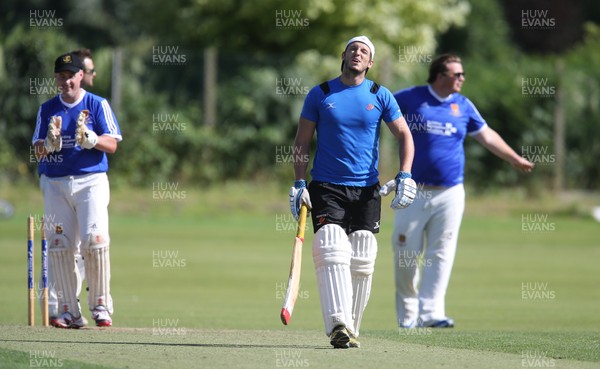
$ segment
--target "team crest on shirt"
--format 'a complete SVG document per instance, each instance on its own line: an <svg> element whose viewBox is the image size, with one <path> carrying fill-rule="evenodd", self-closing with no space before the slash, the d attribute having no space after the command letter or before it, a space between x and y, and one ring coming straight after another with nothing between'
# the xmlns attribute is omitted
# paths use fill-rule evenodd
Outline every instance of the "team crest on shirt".
<svg viewBox="0 0 600 369"><path fill-rule="evenodd" d="M451 110L451 114L454 116L459 116L461 115L458 104L454 103L453 102L450 106Z"/></svg>
<svg viewBox="0 0 600 369"><path fill-rule="evenodd" d="M85 109L80 112L85 115L85 119L84 123L87 125L89 125L93 124L89 110Z"/></svg>
<svg viewBox="0 0 600 369"><path fill-rule="evenodd" d="M366 106L366 110L369 111L373 110L375 108L373 104L369 104Z"/></svg>

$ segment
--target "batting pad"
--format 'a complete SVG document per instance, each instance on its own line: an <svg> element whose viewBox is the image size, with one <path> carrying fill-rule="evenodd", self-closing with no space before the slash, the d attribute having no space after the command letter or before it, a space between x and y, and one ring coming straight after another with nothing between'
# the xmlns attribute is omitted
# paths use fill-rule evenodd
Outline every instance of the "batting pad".
<svg viewBox="0 0 600 369"><path fill-rule="evenodd" d="M53 318L59 316L58 311L58 301L56 289L56 282L54 277L51 271L50 265L50 261L48 259L48 307L49 317ZM43 309L42 292L42 280L40 277L39 286L39 297L40 305Z"/></svg>
<svg viewBox="0 0 600 369"><path fill-rule="evenodd" d="M360 230L352 233L348 236L352 251L350 268L352 279L353 294L352 309L356 338L359 334L359 330L364 311L367 305L370 295L372 280L377 252L377 241L374 235L370 231Z"/></svg>
<svg viewBox="0 0 600 369"><path fill-rule="evenodd" d="M85 268L84 261L81 254L80 253L76 253L75 258L75 260L80 278L78 285L77 292L77 296L79 297L81 292L83 279L85 276Z"/></svg>
<svg viewBox="0 0 600 369"><path fill-rule="evenodd" d="M325 327L325 331L328 337L336 326L343 325L352 332L354 331L352 316L352 287L350 269L351 250L346 233L339 225L327 224L319 229L314 235L312 253L315 266L321 302L321 306Z"/></svg>
<svg viewBox="0 0 600 369"><path fill-rule="evenodd" d="M110 271L109 242L108 237L101 234L90 234L88 240L82 246L83 255L85 264L86 277L89 289L88 298L88 304L91 311L98 306L104 306L112 316L113 310L112 299L110 295Z"/></svg>
<svg viewBox="0 0 600 369"><path fill-rule="evenodd" d="M55 291L57 299L58 309L56 317L61 314L67 312L71 313L75 318L81 315L80 307L77 298L77 289L79 277L78 270L75 264L73 249L70 245L69 241L64 234L54 234L49 237L48 243L49 269L52 274L52 279L49 278L49 282L55 284Z"/></svg>

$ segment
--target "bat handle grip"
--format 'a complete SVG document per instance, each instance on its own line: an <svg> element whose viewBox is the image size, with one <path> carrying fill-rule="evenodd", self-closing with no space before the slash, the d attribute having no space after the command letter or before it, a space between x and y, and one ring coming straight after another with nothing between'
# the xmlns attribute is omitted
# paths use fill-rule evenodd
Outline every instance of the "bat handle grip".
<svg viewBox="0 0 600 369"><path fill-rule="evenodd" d="M296 237L302 238L303 240L306 226L307 215L308 211L306 204L302 204L301 207L298 222L298 227Z"/></svg>

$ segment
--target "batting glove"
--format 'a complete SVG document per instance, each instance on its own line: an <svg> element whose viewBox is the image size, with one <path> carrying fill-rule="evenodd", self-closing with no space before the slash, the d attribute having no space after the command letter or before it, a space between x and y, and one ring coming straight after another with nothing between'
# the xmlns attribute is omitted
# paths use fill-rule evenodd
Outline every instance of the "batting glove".
<svg viewBox="0 0 600 369"><path fill-rule="evenodd" d="M89 110L82 110L79 114L78 118L76 131L75 135L77 143L84 149L93 149L98 142L98 138L97 134L93 131L88 129L86 123L87 118L89 115Z"/></svg>
<svg viewBox="0 0 600 369"><path fill-rule="evenodd" d="M382 196L386 196L390 194L391 192L395 190L397 186L396 183L395 179L393 179L389 181L380 188L379 193Z"/></svg>
<svg viewBox="0 0 600 369"><path fill-rule="evenodd" d="M48 131L46 139L44 141L44 146L47 152L50 153L60 151L62 147L62 138L61 134L62 120L61 116L53 116L48 126Z"/></svg>
<svg viewBox="0 0 600 369"><path fill-rule="evenodd" d="M395 179L396 189L395 196L390 206L393 209L401 209L406 208L412 204L416 196L417 187L415 181L411 178L411 174L407 172L400 171Z"/></svg>
<svg viewBox="0 0 600 369"><path fill-rule="evenodd" d="M293 187L291 187L289 194L289 200L291 212L295 219L295 220L299 220L299 215L302 204L306 204L307 208L310 210L312 207L308 190L306 187L306 180L296 180Z"/></svg>

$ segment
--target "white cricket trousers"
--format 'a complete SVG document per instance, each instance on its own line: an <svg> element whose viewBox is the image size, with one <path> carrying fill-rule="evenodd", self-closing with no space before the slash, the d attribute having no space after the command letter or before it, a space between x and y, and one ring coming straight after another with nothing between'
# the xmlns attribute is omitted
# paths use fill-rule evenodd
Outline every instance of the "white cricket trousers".
<svg viewBox="0 0 600 369"><path fill-rule="evenodd" d="M445 297L456 252L459 231L465 206L465 193L463 184L447 188L419 187L414 203L407 208L395 211L394 229L392 238L395 278L397 319L399 327L408 327L428 321L445 319Z"/></svg>
<svg viewBox="0 0 600 369"><path fill-rule="evenodd" d="M44 199L44 218L50 228L50 233L54 233L54 227L58 225L62 226L64 235L70 240L74 251L82 236L92 233L109 234L108 206L110 199L109 181L106 173L94 173L86 175L52 178L42 175L40 179L40 185Z"/></svg>
<svg viewBox="0 0 600 369"><path fill-rule="evenodd" d="M70 242L69 246L75 258L79 252L78 247L81 237L94 232L108 235L109 228L108 213L108 206L110 199L109 181L106 173L94 173L86 175L51 178L44 175L40 176L40 186L44 201L44 215L45 227L48 236L56 231L56 226L61 226L64 234ZM58 302L54 277L55 272L48 270L49 292L49 308L51 316L58 316ZM79 267L78 288L81 289L81 281L84 277L83 272L83 267Z"/></svg>

